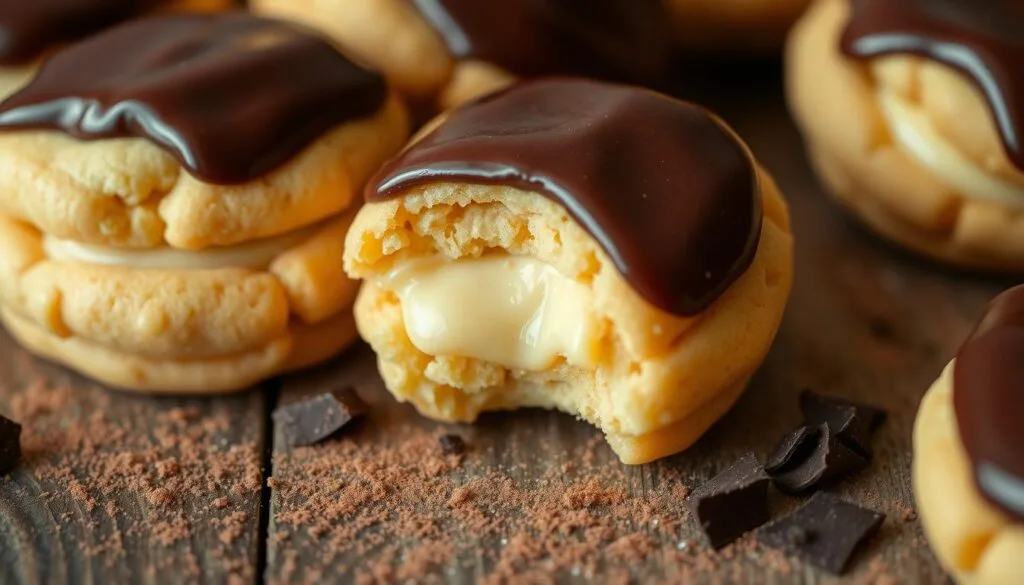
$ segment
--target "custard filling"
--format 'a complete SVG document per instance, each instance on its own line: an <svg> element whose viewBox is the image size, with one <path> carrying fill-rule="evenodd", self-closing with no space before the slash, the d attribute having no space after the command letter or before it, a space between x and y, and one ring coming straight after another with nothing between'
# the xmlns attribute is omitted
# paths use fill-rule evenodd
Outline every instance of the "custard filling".
<svg viewBox="0 0 1024 585"><path fill-rule="evenodd" d="M315 226L277 236L230 246L211 248L195 251L167 247L148 249L123 249L84 243L59 238L46 234L43 239L43 249L50 259L61 261L71 261L110 266L122 266L134 269L181 270L203 270L233 268L264 270L268 268L275 258L309 238L315 230Z"/></svg>
<svg viewBox="0 0 1024 585"><path fill-rule="evenodd" d="M961 154L957 148L934 127L926 112L890 91L880 91L877 96L881 111L897 144L944 182L962 195L984 199L1013 207L1024 208L1024 187L992 175Z"/></svg>
<svg viewBox="0 0 1024 585"><path fill-rule="evenodd" d="M505 367L533 371L547 370L563 358L570 365L590 366L596 363L599 351L600 321L592 310L593 294L588 287L562 274L551 265L534 259L509 256L491 256L476 259L446 260L417 260L403 263L386 274L379 284L394 292L400 299L407 334L413 345L422 352L434 356L466 357L498 364Z"/></svg>

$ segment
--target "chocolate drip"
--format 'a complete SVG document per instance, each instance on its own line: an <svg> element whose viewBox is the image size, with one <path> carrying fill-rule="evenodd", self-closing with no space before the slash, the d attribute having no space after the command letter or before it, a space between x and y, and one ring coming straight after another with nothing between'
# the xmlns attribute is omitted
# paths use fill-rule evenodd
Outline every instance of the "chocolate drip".
<svg viewBox="0 0 1024 585"><path fill-rule="evenodd" d="M669 47L663 3L656 0L503 0L495 2L476 0L410 0L437 30L455 58L476 58L496 64L517 75L526 76L568 74L654 84L662 82L668 66Z"/></svg>
<svg viewBox="0 0 1024 585"><path fill-rule="evenodd" d="M981 90L992 110L1009 158L1017 168L1024 170L1024 2L1018 0L854 0L852 17L842 39L842 51L855 58L867 58L895 54L915 54L946 65L964 74Z"/></svg>
<svg viewBox="0 0 1024 585"><path fill-rule="evenodd" d="M1024 286L1018 286L998 296L988 307L976 329L959 351L954 369L954 403L961 439L972 462L977 485L987 499L1017 519L1024 520Z"/></svg>
<svg viewBox="0 0 1024 585"><path fill-rule="evenodd" d="M298 26L238 13L214 15L165 15L138 20L114 28L61 51L48 60L32 82L0 104L0 130L56 129L83 140L131 137L145 138L172 154L191 173L204 181L221 184L238 184L255 180L278 168L331 129L347 121L371 115L381 107L387 94L382 77L353 63L322 38Z"/></svg>
<svg viewBox="0 0 1024 585"><path fill-rule="evenodd" d="M683 317L704 311L750 266L759 240L762 216L759 186L752 158L737 138L705 110L646 90L585 80L551 79L526 83L486 97L452 113L446 122L384 167L368 186L367 200L378 201L400 196L410 188L442 180L504 185L538 193L562 205L575 220L591 234L638 293L655 306Z"/></svg>
<svg viewBox="0 0 1024 585"><path fill-rule="evenodd" d="M0 65L10 66L24 64L35 59L47 50L61 44L77 40L115 24L145 13L169 0L8 0L0 5Z"/></svg>

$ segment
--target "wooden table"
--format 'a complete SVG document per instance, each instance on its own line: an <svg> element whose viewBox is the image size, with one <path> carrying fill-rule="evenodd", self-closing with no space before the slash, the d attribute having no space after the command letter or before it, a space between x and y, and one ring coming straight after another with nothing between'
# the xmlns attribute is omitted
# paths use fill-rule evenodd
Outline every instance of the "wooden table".
<svg viewBox="0 0 1024 585"><path fill-rule="evenodd" d="M800 140L784 109L777 74L722 86L711 99L717 110L739 131L778 180L791 203L797 241L797 276L787 315L771 355L738 405L689 452L649 466L622 467L589 426L557 413L533 412L486 416L477 426L439 427L389 399L376 375L372 353L360 346L319 370L275 381L241 395L203 400L149 399L108 391L63 369L31 357L0 331L0 412L21 418L26 427L24 462L11 476L0 480L0 583L353 582L528 582L863 583L941 583L946 579L927 547L914 513L910 482L911 430L917 403L970 328L985 301L1009 284L949 271L885 245L857 225L822 194L805 161ZM775 441L799 421L795 397L806 387L884 405L892 415L877 437L874 465L835 489L844 497L887 513L885 526L841 582L747 541L721 555L709 555L693 524L684 517L683 486L696 486L747 450L764 457ZM269 414L277 403L349 383L374 406L370 420L343 439L290 453L278 448ZM560 495L577 516L591 523L565 538L600 529L598 548L553 546L535 522L544 489ZM459 463L440 466L427 450L440 432L459 432L472 449ZM620 493L608 501L588 501L576 488L595 481ZM397 485L403 473L423 482L422 493ZM797 503L780 497L775 504L781 511ZM503 480L512 500L492 488ZM384 463L373 463L378 452L390 452Z"/></svg>

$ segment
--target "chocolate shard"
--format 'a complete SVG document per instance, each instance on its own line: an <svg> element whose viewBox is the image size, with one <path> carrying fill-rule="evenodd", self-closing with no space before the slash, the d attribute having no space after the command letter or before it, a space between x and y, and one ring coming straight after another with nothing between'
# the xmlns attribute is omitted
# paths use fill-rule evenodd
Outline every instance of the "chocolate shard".
<svg viewBox="0 0 1024 585"><path fill-rule="evenodd" d="M871 439L874 432L884 421L886 417L885 411L876 407L839 398L819 394L810 390L804 390L800 396L800 407L807 424L814 426L827 424L849 448L868 458L872 457Z"/></svg>
<svg viewBox="0 0 1024 585"><path fill-rule="evenodd" d="M301 401L276 409L272 416L279 433L280 440L286 448L311 445L327 439L354 420L364 415L368 408L351 387L327 393L312 396Z"/></svg>
<svg viewBox="0 0 1024 585"><path fill-rule="evenodd" d="M772 479L777 489L788 494L796 494L803 493L841 479L850 474L867 466L869 460L859 453L849 448L838 437L837 433L827 424L823 424L818 427L817 438L810 453L801 461L793 461L784 471L772 473Z"/></svg>
<svg viewBox="0 0 1024 585"><path fill-rule="evenodd" d="M801 426L781 439L765 463L765 471L771 475L778 474L791 469L797 466L813 454L817 446L821 431L816 427Z"/></svg>
<svg viewBox="0 0 1024 585"><path fill-rule="evenodd" d="M803 557L808 562L835 575L842 575L857 549L883 522L885 515L844 501L832 494L820 492L791 514L769 524L759 531L758 537L763 543Z"/></svg>
<svg viewBox="0 0 1024 585"><path fill-rule="evenodd" d="M0 476L5 475L13 470L17 465L21 456L20 438L22 429L21 425L1 415L0 416Z"/></svg>
<svg viewBox="0 0 1024 585"><path fill-rule="evenodd" d="M447 434L439 437L439 444L443 454L448 455L461 455L465 453L466 449L466 443L460 436L452 434Z"/></svg>
<svg viewBox="0 0 1024 585"><path fill-rule="evenodd" d="M770 480L753 453L748 453L731 466L695 490L689 498L690 509L714 549L721 549L749 531L765 523L769 518L767 491Z"/></svg>

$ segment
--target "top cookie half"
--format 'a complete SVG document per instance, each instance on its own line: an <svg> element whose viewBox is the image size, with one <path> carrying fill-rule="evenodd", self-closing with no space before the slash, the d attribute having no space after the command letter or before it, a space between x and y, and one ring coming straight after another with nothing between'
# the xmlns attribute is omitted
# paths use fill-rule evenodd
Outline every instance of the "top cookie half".
<svg viewBox="0 0 1024 585"><path fill-rule="evenodd" d="M114 28L57 52L43 64L34 80L0 104L0 212L26 222L55 237L110 247L203 249L277 235L324 219L351 207L370 173L402 144L408 128L406 112L380 75L358 64L325 39L301 27L239 13L211 15L165 15L137 20Z"/></svg>

